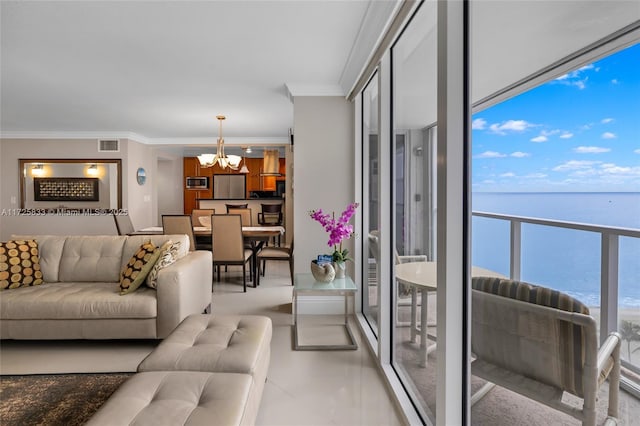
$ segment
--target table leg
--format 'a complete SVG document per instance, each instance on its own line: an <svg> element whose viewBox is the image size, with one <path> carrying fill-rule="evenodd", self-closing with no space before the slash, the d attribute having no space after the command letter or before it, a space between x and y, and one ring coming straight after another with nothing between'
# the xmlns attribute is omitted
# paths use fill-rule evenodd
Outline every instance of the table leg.
<svg viewBox="0 0 640 426"><path fill-rule="evenodd" d="M414 343L416 342L417 326L416 322L417 300L417 288L413 286L411 288L411 311L410 330L411 342Z"/></svg>
<svg viewBox="0 0 640 426"><path fill-rule="evenodd" d="M425 367L427 363L428 350L427 324L428 310L427 289L421 289L421 308L420 331L420 366Z"/></svg>
<svg viewBox="0 0 640 426"><path fill-rule="evenodd" d="M348 294L346 291L344 294L344 323L347 324L348 324Z"/></svg>

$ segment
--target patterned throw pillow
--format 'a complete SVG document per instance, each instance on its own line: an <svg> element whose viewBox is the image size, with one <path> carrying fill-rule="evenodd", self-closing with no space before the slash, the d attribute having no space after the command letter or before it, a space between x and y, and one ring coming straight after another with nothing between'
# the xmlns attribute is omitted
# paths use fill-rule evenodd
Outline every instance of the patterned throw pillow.
<svg viewBox="0 0 640 426"><path fill-rule="evenodd" d="M170 240L163 244L163 245L160 249L160 255L146 279L146 285L151 288L157 288L157 280L159 271L175 262L178 259L181 243L179 242L174 243Z"/></svg>
<svg viewBox="0 0 640 426"><path fill-rule="evenodd" d="M133 292L142 284L160 255L160 250L150 241L143 243L136 253L132 257L126 265L124 266L120 276L120 283L121 295L127 294Z"/></svg>
<svg viewBox="0 0 640 426"><path fill-rule="evenodd" d="M38 243L34 240L16 240L14 241L0 242L0 290L17 288L23 286L35 286L43 283L43 276L40 269Z"/></svg>

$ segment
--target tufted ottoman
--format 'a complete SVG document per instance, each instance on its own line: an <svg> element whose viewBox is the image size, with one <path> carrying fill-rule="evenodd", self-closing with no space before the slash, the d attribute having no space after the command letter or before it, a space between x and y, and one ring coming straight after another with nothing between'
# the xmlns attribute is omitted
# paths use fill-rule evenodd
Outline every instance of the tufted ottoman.
<svg viewBox="0 0 640 426"><path fill-rule="evenodd" d="M251 377L244 374L171 371L173 372L152 372L138 373L125 382L86 424L91 426L136 424L141 425L204 425L208 424L225 425L252 425L255 420L255 413L246 412L246 407L249 397L252 381Z"/></svg>
<svg viewBox="0 0 640 426"><path fill-rule="evenodd" d="M184 424L249 425L255 423L270 360L270 343L272 335L272 324L270 318L258 316L220 316L199 314L189 316L153 351L138 365L138 372L118 389L90 421L89 425L133 424L144 425L180 425Z"/></svg>

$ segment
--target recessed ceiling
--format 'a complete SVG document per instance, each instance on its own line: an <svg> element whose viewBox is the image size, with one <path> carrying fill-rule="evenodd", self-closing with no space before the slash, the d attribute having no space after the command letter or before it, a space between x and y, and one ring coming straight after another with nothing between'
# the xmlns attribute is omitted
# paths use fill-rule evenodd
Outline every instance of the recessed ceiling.
<svg viewBox="0 0 640 426"><path fill-rule="evenodd" d="M74 2L1 2L1 104L0 129L4 132L101 132L105 134L129 132L151 139L216 138L218 131L216 114L225 114L224 135L231 139L286 138L293 123L293 108L285 84L319 88L339 88L342 76L371 1L291 1L198 1L122 2L100 1Z"/></svg>

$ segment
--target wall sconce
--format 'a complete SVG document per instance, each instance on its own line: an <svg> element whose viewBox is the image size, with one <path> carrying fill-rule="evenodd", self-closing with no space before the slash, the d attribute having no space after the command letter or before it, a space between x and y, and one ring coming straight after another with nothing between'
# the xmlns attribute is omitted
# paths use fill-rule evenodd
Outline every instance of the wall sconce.
<svg viewBox="0 0 640 426"><path fill-rule="evenodd" d="M98 174L98 169L97 164L93 164L89 166L87 170L87 175L90 176L97 176Z"/></svg>
<svg viewBox="0 0 640 426"><path fill-rule="evenodd" d="M40 164L35 164L32 168L31 172L32 176L43 176L44 174L44 169L43 164L39 163Z"/></svg>

